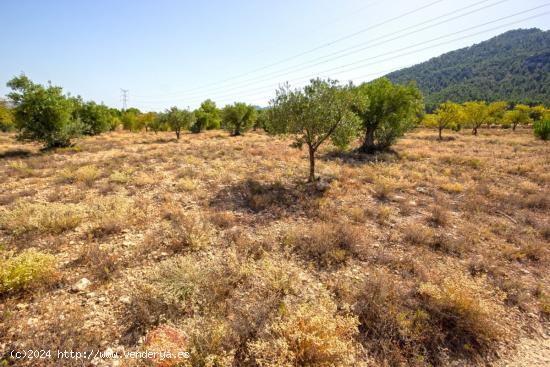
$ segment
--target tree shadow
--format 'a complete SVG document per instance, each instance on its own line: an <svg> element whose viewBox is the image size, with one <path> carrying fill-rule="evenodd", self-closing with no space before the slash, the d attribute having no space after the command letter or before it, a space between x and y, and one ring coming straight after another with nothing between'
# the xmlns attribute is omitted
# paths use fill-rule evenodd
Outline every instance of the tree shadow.
<svg viewBox="0 0 550 367"><path fill-rule="evenodd" d="M139 144L149 145L150 144L164 144L179 141L175 138L155 138L157 139L149 140L144 140L139 142Z"/></svg>
<svg viewBox="0 0 550 367"><path fill-rule="evenodd" d="M346 151L332 151L319 155L318 159L325 161L335 161L346 164L353 165L362 165L366 163L392 163L401 160L399 153L391 149L387 149L385 150L379 151L372 153L365 153L358 150Z"/></svg>
<svg viewBox="0 0 550 367"><path fill-rule="evenodd" d="M276 219L304 214L315 215L319 207L319 200L324 194L326 187L321 187L315 184L308 184L301 182L296 182L288 184L284 184L279 182L269 183L265 183L252 179L248 179L220 190L209 202L210 206L219 210L231 210L263 215L261 219Z"/></svg>
<svg viewBox="0 0 550 367"><path fill-rule="evenodd" d="M32 155L37 155L37 153L32 153L31 151L23 149L15 149L11 150L8 150L4 152L0 152L0 159L19 158L26 158L31 156Z"/></svg>

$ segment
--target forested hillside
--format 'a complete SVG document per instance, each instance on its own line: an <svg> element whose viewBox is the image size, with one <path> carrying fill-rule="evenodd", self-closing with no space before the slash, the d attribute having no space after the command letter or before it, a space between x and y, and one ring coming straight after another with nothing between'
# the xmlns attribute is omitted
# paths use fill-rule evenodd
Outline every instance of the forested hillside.
<svg viewBox="0 0 550 367"><path fill-rule="evenodd" d="M403 82L415 79L425 96L428 109L439 103L449 100L460 102L471 100L484 100L489 101L504 100L520 103L550 105L550 31L535 29L512 30L478 44L441 55L428 61L387 75L394 82Z"/></svg>

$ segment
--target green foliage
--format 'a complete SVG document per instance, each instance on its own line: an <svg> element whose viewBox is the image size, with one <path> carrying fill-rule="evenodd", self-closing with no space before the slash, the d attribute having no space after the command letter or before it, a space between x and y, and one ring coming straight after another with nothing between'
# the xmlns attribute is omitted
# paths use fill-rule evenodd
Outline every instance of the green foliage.
<svg viewBox="0 0 550 367"><path fill-rule="evenodd" d="M62 88L50 85L46 86L33 83L28 77L22 75L11 80L6 85L13 90L8 96L14 105L15 125L19 132L18 138L22 140L43 142L48 147L56 147L69 146L72 138L79 136L83 129L83 124L72 116L74 105L72 101L62 94Z"/></svg>
<svg viewBox="0 0 550 367"><path fill-rule="evenodd" d="M174 106L167 110L163 113L158 115L158 119L157 123L161 125L166 123L176 134L177 139L180 139L180 134L183 129L188 129L196 122L195 116L193 113L187 110L181 110Z"/></svg>
<svg viewBox="0 0 550 367"><path fill-rule="evenodd" d="M545 118L547 119L540 120L535 122L533 126L534 135L540 139L544 140L546 141L550 139L550 117Z"/></svg>
<svg viewBox="0 0 550 367"><path fill-rule="evenodd" d="M529 106L519 104L514 107L514 109L505 113L503 120L505 125L511 125L514 132L518 124L526 125L532 122L531 118L529 116L530 110Z"/></svg>
<svg viewBox="0 0 550 367"><path fill-rule="evenodd" d="M550 105L550 31L542 31L538 29L523 29L510 31L473 46L450 52L420 64L388 74L388 79L400 84L414 79L426 98L427 107L430 111L448 99L458 103L474 100L496 101L503 100L517 103Z"/></svg>
<svg viewBox="0 0 550 367"><path fill-rule="evenodd" d="M268 125L269 111L268 109L258 109L257 112L257 119L254 125L254 130L261 129L266 129Z"/></svg>
<svg viewBox="0 0 550 367"><path fill-rule="evenodd" d="M191 129L192 132L196 133L200 132L204 130L219 129L221 125L221 111L217 107L214 101L208 99L202 102L200 107L195 111L196 121L192 126Z"/></svg>
<svg viewBox="0 0 550 367"><path fill-rule="evenodd" d="M14 127L14 121L13 114L6 101L2 100L0 100L0 131L4 132L11 131Z"/></svg>
<svg viewBox="0 0 550 367"><path fill-rule="evenodd" d="M529 117L534 121L538 121L542 119L545 115L545 114L549 113L549 109L548 111L544 106L540 105L531 108L529 112Z"/></svg>
<svg viewBox="0 0 550 367"><path fill-rule="evenodd" d="M488 112L491 118L490 120L490 124L498 124L501 122L508 107L508 103L504 101L497 101L491 103L487 106Z"/></svg>
<svg viewBox="0 0 550 367"><path fill-rule="evenodd" d="M443 139L442 138L442 130L447 128L457 130L460 128L460 120L462 111L461 106L455 103L449 101L442 104L435 110L433 115L426 115L423 121L424 125L430 127L434 127L438 129L439 133L439 140Z"/></svg>
<svg viewBox="0 0 550 367"><path fill-rule="evenodd" d="M361 104L353 105L353 111L361 118L364 135L364 139L360 150L364 152L371 152L386 149L394 143L397 138L416 125L424 108L422 95L414 83L403 85L393 84L388 78L381 78L369 83L365 83L357 88L357 92L361 97ZM364 99L368 103L363 103Z"/></svg>
<svg viewBox="0 0 550 367"><path fill-rule="evenodd" d="M116 121L109 108L102 104L100 105L94 102L90 101L81 104L78 109L77 113L78 117L85 127L83 133L87 135L97 135L101 133L113 130L116 126Z"/></svg>
<svg viewBox="0 0 550 367"><path fill-rule="evenodd" d="M138 129L138 115L133 111L125 111L121 114L120 119L121 123L122 122L123 129L133 131L137 131Z"/></svg>
<svg viewBox="0 0 550 367"><path fill-rule="evenodd" d="M332 138L334 143L343 146L350 142L357 132L358 120L349 110L352 104L361 105L360 99L365 97L352 93L351 85L343 87L339 86L337 81L314 79L302 90L291 90L288 84L277 91L276 96L270 103L271 107L268 120L268 132L275 134L289 134L295 136L295 146L301 148L304 144L308 146L310 165L309 183L315 180L315 154L317 150L327 139Z"/></svg>
<svg viewBox="0 0 550 367"><path fill-rule="evenodd" d="M140 130L144 128L147 131L152 128L156 119L156 113L152 112L149 112L138 115L137 120L137 126L140 127Z"/></svg>
<svg viewBox="0 0 550 367"><path fill-rule="evenodd" d="M238 136L250 129L254 124L257 118L257 113L254 107L241 102L237 102L232 105L226 105L222 112L222 124L223 128L230 131L232 136Z"/></svg>
<svg viewBox="0 0 550 367"><path fill-rule="evenodd" d="M477 135L478 130L483 124L487 124L493 119L487 106L485 102L481 101L472 101L463 103L463 122L465 126L472 128L472 134Z"/></svg>
<svg viewBox="0 0 550 367"><path fill-rule="evenodd" d="M32 249L29 249L16 256L11 256L7 254L0 253L0 295L17 292L29 289L36 286L42 285L51 281L55 278L56 261L53 255L45 254Z"/></svg>

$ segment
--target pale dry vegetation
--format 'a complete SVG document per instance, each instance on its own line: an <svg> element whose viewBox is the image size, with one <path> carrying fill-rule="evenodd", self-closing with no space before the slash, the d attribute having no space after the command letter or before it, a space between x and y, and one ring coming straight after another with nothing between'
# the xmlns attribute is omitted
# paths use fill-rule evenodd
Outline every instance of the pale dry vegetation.
<svg viewBox="0 0 550 367"><path fill-rule="evenodd" d="M364 156L338 152L328 145L320 149L317 166L321 181L306 185L307 153L290 147L290 141L253 132L241 137L229 137L216 131L182 135L178 142L171 133L137 133L117 132L82 139L74 148L41 152L36 145L17 145L9 134L0 135L0 352L22 348L143 350L148 347L182 349L191 353L184 366L387 366L482 365L496 362L522 338L535 338L548 331L550 282L549 265L550 147L520 128L515 132L481 128L477 137L464 133L452 133L452 139L438 143L435 132L421 129L411 132L395 145L395 152ZM77 287L84 277L91 283ZM9 356L0 354L0 366ZM52 360L55 366L70 362Z"/></svg>

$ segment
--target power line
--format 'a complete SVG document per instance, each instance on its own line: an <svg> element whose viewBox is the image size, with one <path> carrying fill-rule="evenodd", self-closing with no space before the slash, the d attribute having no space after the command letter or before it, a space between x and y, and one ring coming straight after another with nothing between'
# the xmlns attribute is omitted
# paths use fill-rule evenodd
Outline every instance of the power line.
<svg viewBox="0 0 550 367"><path fill-rule="evenodd" d="M352 66L352 67L339 72L347 72L368 66L377 64L381 62L392 60L397 57L406 56L444 45L450 42L454 42L471 37L494 30L498 29L522 22L526 20L541 16L550 12L547 12L532 16L502 25L464 36L448 41L443 42L416 50L411 51L399 54L383 60L364 64L367 61L390 55L439 40L490 24L506 19L550 5L550 3L546 3L546 4L500 18L474 26L470 27L425 41L416 44L363 59L350 63L327 69L311 74L299 77L293 80L309 79L316 76L321 73L326 73ZM236 96L239 94L231 93L231 94L218 95L217 98ZM243 92L248 93L255 90L262 91L268 87L263 87L250 90ZM222 90L225 92L232 90L231 88ZM196 98L191 101L199 100L199 98ZM148 102L155 103L152 101L146 101Z"/></svg>
<svg viewBox="0 0 550 367"><path fill-rule="evenodd" d="M331 46L337 43L357 36L363 33L395 21L418 12L442 2L446 0L436 0L425 5L404 13L394 17L359 30L350 34L341 37L329 42L320 45L307 50L272 63L235 76L201 86L193 88L189 90L176 92L157 94L158 95L171 95L184 93L202 89L209 86L223 83L229 81L278 65L311 53L323 48Z"/></svg>
<svg viewBox="0 0 550 367"><path fill-rule="evenodd" d="M455 15L454 17L414 31L402 36L395 37L388 40L385 38L418 27L461 11L486 2L490 0L483 0L476 3L453 11L431 19L376 38L372 40L349 47L343 49L290 67L291 69L287 68L278 70L265 74L237 82L237 87L233 85L230 89L224 88L224 91L231 90L235 90L271 79L273 77L284 76L292 73L310 68L314 66L322 64L372 48L382 44L403 38L419 32L463 17L471 14L503 3L510 0L500 0L496 2L460 15ZM207 93L215 92L221 88L217 87L215 88L208 88L201 92L189 93L173 98L165 98L155 99L160 102L165 101L171 101L186 97L193 97L199 95L203 95ZM330 57L350 50L355 49L355 51L349 52L337 57ZM372 44L370 42L384 40L377 43ZM319 59L327 59L323 61L319 61ZM366 44L368 46L360 47Z"/></svg>

